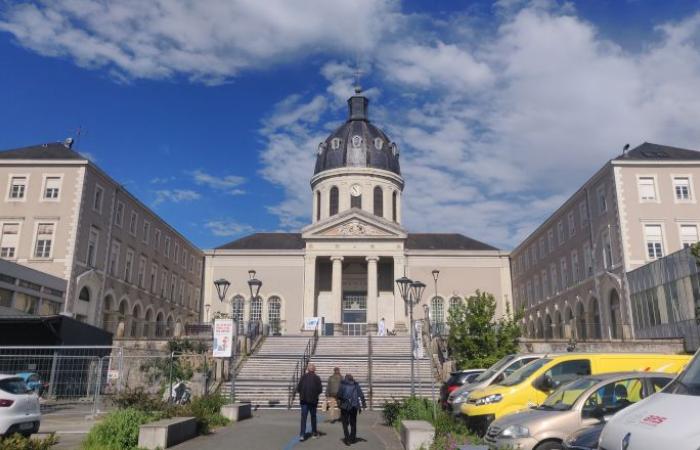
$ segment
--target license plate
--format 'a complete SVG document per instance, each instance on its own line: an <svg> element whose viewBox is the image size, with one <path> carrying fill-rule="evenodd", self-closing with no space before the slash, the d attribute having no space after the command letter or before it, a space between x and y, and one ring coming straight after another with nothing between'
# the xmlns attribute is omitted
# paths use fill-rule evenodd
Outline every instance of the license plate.
<svg viewBox="0 0 700 450"><path fill-rule="evenodd" d="M27 423L23 423L19 424L19 429L22 430L27 430L32 429L34 428L34 424L33 422L29 422Z"/></svg>

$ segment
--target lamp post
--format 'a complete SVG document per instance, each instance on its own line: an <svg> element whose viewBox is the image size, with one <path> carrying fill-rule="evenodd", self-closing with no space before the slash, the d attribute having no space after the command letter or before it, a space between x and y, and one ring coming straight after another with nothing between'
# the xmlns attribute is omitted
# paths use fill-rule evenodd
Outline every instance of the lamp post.
<svg viewBox="0 0 700 450"><path fill-rule="evenodd" d="M231 283L227 280L223 278L221 278L214 281L214 284L216 288L218 297L221 303L225 302L226 294ZM230 403L233 403L235 396L234 389L235 391L235 370L230 370L235 360L234 356L237 342L232 342L232 356L229 364L230 384L231 382L230 391ZM233 301L231 301L231 319L233 319ZM233 337L236 339L236 336Z"/></svg>
<svg viewBox="0 0 700 450"><path fill-rule="evenodd" d="M431 272L434 280L434 285L435 291L434 298L437 299L438 295L438 287L437 289L439 275L440 271L437 269L435 269ZM441 331L441 330L437 329L439 335ZM432 312L435 313L435 311Z"/></svg>
<svg viewBox="0 0 700 450"><path fill-rule="evenodd" d="M248 271L249 275L249 278L247 282L249 286L251 297L250 301L252 306L254 300L258 298L259 292L262 285L262 281L256 278L256 271L252 269Z"/></svg>
<svg viewBox="0 0 700 450"><path fill-rule="evenodd" d="M420 301L425 285L419 281L414 281L404 276L396 280L397 287L402 298L409 309L411 344L411 395L415 397L415 366L414 362L415 356L415 333L413 319L413 307Z"/></svg>
<svg viewBox="0 0 700 450"><path fill-rule="evenodd" d="M205 322L208 323L209 323L209 316L210 306L211 305L207 304L205 306Z"/></svg>

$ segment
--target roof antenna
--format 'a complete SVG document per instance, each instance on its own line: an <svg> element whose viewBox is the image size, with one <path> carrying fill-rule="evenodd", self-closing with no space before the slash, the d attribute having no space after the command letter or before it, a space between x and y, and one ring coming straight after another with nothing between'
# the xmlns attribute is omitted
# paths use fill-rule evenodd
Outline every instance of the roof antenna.
<svg viewBox="0 0 700 450"><path fill-rule="evenodd" d="M64 140L63 145L67 148L71 149L73 145L74 141L75 140L71 137L69 137Z"/></svg>
<svg viewBox="0 0 700 450"><path fill-rule="evenodd" d="M624 145L623 150L623 156L625 155L630 146L630 144L628 143Z"/></svg>

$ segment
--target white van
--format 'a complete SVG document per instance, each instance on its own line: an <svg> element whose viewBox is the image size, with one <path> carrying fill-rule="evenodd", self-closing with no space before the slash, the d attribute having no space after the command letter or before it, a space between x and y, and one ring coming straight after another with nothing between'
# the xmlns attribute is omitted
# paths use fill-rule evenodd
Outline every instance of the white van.
<svg viewBox="0 0 700 450"><path fill-rule="evenodd" d="M599 450L697 450L700 445L700 422L698 414L700 410L700 350L684 370L672 382L659 392L621 411L612 417L603 430L599 444Z"/></svg>

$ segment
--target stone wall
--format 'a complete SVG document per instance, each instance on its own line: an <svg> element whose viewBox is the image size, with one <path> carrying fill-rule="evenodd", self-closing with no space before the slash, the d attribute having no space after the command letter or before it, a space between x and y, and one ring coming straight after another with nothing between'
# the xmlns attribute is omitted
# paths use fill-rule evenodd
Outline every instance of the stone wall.
<svg viewBox="0 0 700 450"><path fill-rule="evenodd" d="M649 339L629 341L613 340L606 340L582 342L575 343L575 351L579 352L598 353L651 353L674 354L685 353L683 339L679 338L670 338L668 339ZM528 339L520 339L519 346L520 351L526 353L556 353L567 352L570 345L569 340L548 340L548 341Z"/></svg>

